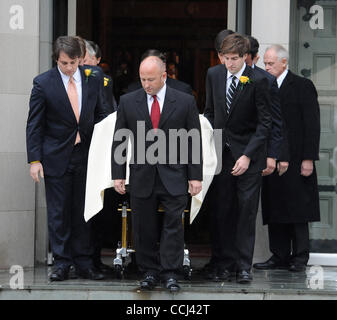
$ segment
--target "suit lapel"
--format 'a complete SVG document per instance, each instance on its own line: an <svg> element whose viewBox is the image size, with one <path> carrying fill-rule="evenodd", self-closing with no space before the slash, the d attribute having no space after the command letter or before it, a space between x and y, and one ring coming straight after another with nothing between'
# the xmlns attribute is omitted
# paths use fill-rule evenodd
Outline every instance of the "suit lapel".
<svg viewBox="0 0 337 320"><path fill-rule="evenodd" d="M174 104L175 100L176 100L172 91L170 87L168 85L166 88L166 93L163 108L160 118L159 125L159 126L157 127L162 128L165 123L174 111L176 109L176 105Z"/></svg>
<svg viewBox="0 0 337 320"><path fill-rule="evenodd" d="M279 87L279 92L280 96L283 96L287 90L289 86L291 86L292 81L293 83L293 74L288 69L288 73L282 83L280 89Z"/></svg>
<svg viewBox="0 0 337 320"><path fill-rule="evenodd" d="M88 103L88 91L89 89L87 81L86 81L84 72L82 68L79 68L81 76L82 86L82 104L80 116L80 122L82 118L86 111Z"/></svg>
<svg viewBox="0 0 337 320"><path fill-rule="evenodd" d="M59 71L57 67L55 67L54 70L54 84L55 92L62 101L62 103L60 103L60 107L64 107L65 112L69 113L70 117L71 115L76 123L76 118L71 105L69 98L62 80L62 78Z"/></svg>
<svg viewBox="0 0 337 320"><path fill-rule="evenodd" d="M145 91L143 90L142 89L139 95L136 99L137 104L138 104L137 108L136 108L139 114L140 118L141 119L145 119L145 122L149 128L149 129L153 129L152 121L151 120L147 103L147 96Z"/></svg>
<svg viewBox="0 0 337 320"><path fill-rule="evenodd" d="M235 94L231 105L229 115L228 113L228 118L230 117L239 100L240 97L246 89L246 88L249 84L248 83L246 84L241 88L241 84L240 79L239 80ZM246 76L249 77L250 75L250 69L247 65L243 73L242 72L242 76Z"/></svg>
<svg viewBox="0 0 337 320"><path fill-rule="evenodd" d="M160 117L158 128L162 128L165 123L169 118L176 108L176 105L172 104L175 102L175 98L173 93L170 87L168 86L167 85L165 98L163 108ZM145 119L145 121L149 129L153 129L152 121L149 112L147 101L147 96L144 90L136 99L136 101L138 104L137 110L139 114L141 119Z"/></svg>
<svg viewBox="0 0 337 320"><path fill-rule="evenodd" d="M219 90L219 97L220 101L223 101L223 109L225 116L227 116L226 105L226 97L227 79L227 69L224 67L226 66L221 66L221 70L218 75L218 83L223 84L223 90Z"/></svg>

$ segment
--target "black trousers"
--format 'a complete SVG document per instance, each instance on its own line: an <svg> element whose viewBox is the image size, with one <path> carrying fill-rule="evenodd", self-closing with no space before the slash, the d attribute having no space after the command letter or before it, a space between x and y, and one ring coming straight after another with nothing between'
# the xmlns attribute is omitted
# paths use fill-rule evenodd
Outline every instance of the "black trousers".
<svg viewBox="0 0 337 320"><path fill-rule="evenodd" d="M292 224L269 224L268 226L269 240L270 250L273 254L273 258L282 263L286 264L290 263L302 265L307 265L309 258L309 234L308 223L294 223Z"/></svg>
<svg viewBox="0 0 337 320"><path fill-rule="evenodd" d="M136 253L136 260L140 271L146 275L153 275L157 277L161 276L164 280L169 278L176 277L183 264L184 246L184 232L182 222L182 218L183 212L186 207L188 199L188 195L174 196L170 195L164 186L160 178L158 173L156 173L155 184L151 196L147 198L139 198L132 194L130 198L131 202L134 242ZM159 203L163 206L164 211L162 218L158 212Z"/></svg>
<svg viewBox="0 0 337 320"><path fill-rule="evenodd" d="M81 269L92 268L92 253L93 253L90 236L90 225L84 221L84 203L85 197L86 175L87 160L85 152L80 143L74 147L68 167L64 175L60 177L45 176L45 181L48 221L48 225L49 239L54 259L54 264L56 267L67 268L72 264Z"/></svg>
<svg viewBox="0 0 337 320"><path fill-rule="evenodd" d="M101 258L101 250L105 244L107 244L114 248L116 247L118 242L121 238L121 215L118 214L118 204L123 202L123 196L117 193L114 188L109 188L104 191L104 200L103 209L96 215L91 219L92 233L91 232L93 244L94 249L93 260L95 266L98 266L102 263Z"/></svg>
<svg viewBox="0 0 337 320"><path fill-rule="evenodd" d="M246 270L251 269L254 250L256 218L258 209L260 187L262 181L260 172L252 174L246 174L236 177L231 174L232 169L235 165L235 161L229 149L225 148L223 152L222 161L222 169L219 175L215 176L212 185L210 192L212 192L211 199L211 237L212 253L211 264L215 265L219 268L227 269L231 271Z"/></svg>

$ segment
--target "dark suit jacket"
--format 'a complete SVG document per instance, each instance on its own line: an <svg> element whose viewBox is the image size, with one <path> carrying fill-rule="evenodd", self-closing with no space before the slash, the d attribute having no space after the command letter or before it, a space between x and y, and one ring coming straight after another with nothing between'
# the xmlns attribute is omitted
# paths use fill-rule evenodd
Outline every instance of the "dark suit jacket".
<svg viewBox="0 0 337 320"><path fill-rule="evenodd" d="M28 162L36 161L40 161L43 165L45 175L54 176L61 176L65 173L74 145L77 132L79 130L83 147L88 150L90 145L94 124L104 118L108 113L105 105L102 90L103 79L97 74L90 76L86 80L84 70L92 67L79 67L82 78L82 107L80 116L79 125L77 122L59 71L56 67L36 77L33 81L33 87L30 99L30 106L26 131Z"/></svg>
<svg viewBox="0 0 337 320"><path fill-rule="evenodd" d="M223 147L227 142L235 160L244 155L248 156L252 160L246 173L251 173L261 171L266 167L267 145L267 140L269 136L272 123L269 109L270 101L267 78L258 78L251 67L247 66L243 73L243 76L248 76L252 82L244 85L239 84L232 102L230 112L227 116L226 107L226 92L227 70L224 65L218 65L208 69L206 81L206 105L204 113L205 117L208 118L214 129L223 129Z"/></svg>
<svg viewBox="0 0 337 320"><path fill-rule="evenodd" d="M117 110L117 105L113 92L113 79L109 76L105 74L104 75L104 95L106 100L108 104L110 113L112 113Z"/></svg>
<svg viewBox="0 0 337 320"><path fill-rule="evenodd" d="M289 148L289 166L287 172L280 177L276 172L269 176L263 178L262 193L262 207L263 221L265 224L272 223L301 223L311 221L317 221L320 219L319 208L319 199L316 170L308 177L301 176L301 164L303 160L319 160L320 116L319 106L317 98L317 92L311 80L296 75L289 71L281 86L279 91L282 110L287 129Z"/></svg>
<svg viewBox="0 0 337 320"><path fill-rule="evenodd" d="M192 89L190 85L182 81L174 79L167 77L166 84L172 88L186 93L192 95L193 93ZM129 93L138 89L142 88L141 82L139 81L131 83L128 87L128 91L127 92Z"/></svg>
<svg viewBox="0 0 337 320"><path fill-rule="evenodd" d="M268 143L268 157L277 159L283 161L289 161L289 156L287 151L287 147L288 143L287 140L285 124L282 115L281 105L280 104L279 91L276 77L275 77L266 71L254 65L254 72L257 78L261 78L265 77L268 79L270 94L271 102L270 106L270 110L272 118L272 127Z"/></svg>
<svg viewBox="0 0 337 320"><path fill-rule="evenodd" d="M180 162L179 142L177 149L177 164L169 164L168 157L173 154L169 150L169 129L185 129L188 131L194 128L200 132L200 125L199 116L194 97L174 89L167 86L165 99L162 112L160 117L159 128L165 133L166 141L166 158L163 159L164 164L149 164L146 158L145 164L139 164L140 158L138 148L134 148L133 152L134 164L130 164L130 192L133 196L140 197L147 197L151 194L155 180L156 171L158 171L160 177L165 187L170 194L174 196L183 195L187 194L189 180L197 180L202 181L201 139L199 135L198 139L190 141L188 145L189 151L189 157L186 164ZM145 122L145 135L153 128L148 108L146 92L142 89L140 89L122 96L120 102L118 110L115 131L114 140L112 148L112 179L125 179L126 175L126 166L118 164L115 160L114 155L120 143L116 139L116 130L128 128L132 133L136 143L138 138L137 129L137 121ZM192 143L194 147L199 147L200 164L192 164L191 153ZM153 145L153 141L145 141L145 149L148 150ZM140 136L139 138L144 142L144 137Z"/></svg>

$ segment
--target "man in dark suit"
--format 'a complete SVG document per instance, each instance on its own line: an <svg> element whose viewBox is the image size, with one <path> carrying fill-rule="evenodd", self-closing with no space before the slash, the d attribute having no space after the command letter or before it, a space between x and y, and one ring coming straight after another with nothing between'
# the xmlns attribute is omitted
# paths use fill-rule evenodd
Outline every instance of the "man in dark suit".
<svg viewBox="0 0 337 320"><path fill-rule="evenodd" d="M48 221L49 240L54 258L54 269L50 277L50 281L61 281L69 278L69 269L71 265L75 265L78 277L98 280L103 279L103 275L93 268L92 257L92 250L89 225L85 223L83 214L86 178L87 157L94 124L104 118L107 114L103 100L101 85L102 81L98 75L94 76L94 70L80 67L81 48L77 39L73 37L60 37L54 42L53 57L57 63L56 67L40 75L35 78L30 100L30 106L26 132L28 161L30 165L30 173L34 181L39 182L39 176L44 177L45 181Z"/></svg>
<svg viewBox="0 0 337 320"><path fill-rule="evenodd" d="M289 149L289 166L287 172L281 176L274 173L264 179L262 189L262 211L264 224L268 224L270 250L273 255L268 261L253 265L258 269L264 269L287 268L291 271L304 271L309 258L309 239L308 222L320 221L319 200L317 177L314 162L319 159L320 121L319 105L317 98L317 92L311 80L297 76L287 69L288 61L288 53L281 45L274 45L265 50L264 61L267 71L276 77L278 82L280 99L287 130Z"/></svg>
<svg viewBox="0 0 337 320"><path fill-rule="evenodd" d="M137 147L133 146L132 158L134 162L130 166L130 195L133 223L134 242L136 251L136 259L139 269L145 276L140 285L142 290L152 290L161 276L164 281L166 288L172 292L180 290L177 280L178 271L182 268L184 247L184 235L182 221L182 215L188 200L188 191L192 196L201 192L202 169L200 127L198 112L194 97L169 87L166 83L166 68L162 58L155 56L147 56L141 63L139 71L143 88L122 96L120 102L117 117L112 153L112 175L116 191L121 194L125 193L126 166L120 157L124 157L119 150L121 142L117 140L121 129L128 129L137 143ZM169 137L172 130L194 130L195 136L182 148L173 144ZM164 208L162 227L159 223L157 212L159 202ZM190 157L195 149L197 153L196 162ZM156 150L157 156L151 157L148 152ZM145 134L149 138L144 143ZM176 159L171 158L176 151Z"/></svg>
<svg viewBox="0 0 337 320"><path fill-rule="evenodd" d="M120 221L117 215L118 205L121 201L119 194L115 192L114 188L109 188L104 191L104 205L102 210L91 219L92 235L92 241L94 250L93 255L93 259L94 267L105 274L111 274L113 270L107 265L103 263L101 254L104 244L108 242L111 243L115 242L117 246L117 240L113 241L117 236L116 232L111 233L111 229L114 224L117 225ZM100 48L94 41L84 40L85 46L85 55L83 61L84 65L89 65L95 67L101 72L103 71L98 65L100 62L102 54ZM117 111L117 104L113 95L113 83L112 78L103 73L103 91L105 102L110 113Z"/></svg>
<svg viewBox="0 0 337 320"><path fill-rule="evenodd" d="M219 195L213 201L213 207L211 220L212 234L212 251L211 266L209 278L214 279L228 280L231 272L236 271L236 278L238 283L246 283L252 281L251 270L255 238L255 223L259 199L259 191L261 183L261 173L266 165L266 157L267 141L271 126L271 117L269 109L270 101L268 90L268 80L264 78L256 78L254 71L244 63L249 50L249 40L240 35L232 34L224 39L219 57L223 64L213 67L208 70L206 81L206 102L205 115L211 123L214 129L222 130L223 134L222 159L218 159L222 164L221 172L214 177L214 181L210 191Z"/></svg>
<svg viewBox="0 0 337 320"><path fill-rule="evenodd" d="M218 54L221 54L221 49L223 41L227 36L234 33L234 31L230 29L222 29L216 36L214 42L214 47Z"/></svg>
<svg viewBox="0 0 337 320"><path fill-rule="evenodd" d="M287 144L286 129L283 121L277 82L276 77L259 67L255 65L259 57L258 55L259 45L258 41L252 36L247 36L250 43L250 50L246 60L247 65L251 66L254 70L256 77L261 78L267 78L268 80L271 100L270 109L272 120L272 128L268 143L267 164L261 175L265 176L270 175L276 168L276 164L280 176L287 170L288 166L289 156L287 150Z"/></svg>
<svg viewBox="0 0 337 320"><path fill-rule="evenodd" d="M101 50L95 42L87 40L85 41L86 45L86 54L84 60L84 65L98 66L101 60L102 56ZM115 98L113 94L113 80L109 75L105 74L104 75L103 84L104 86L103 91L105 99L105 100L108 104L109 108L109 110L111 113L117 110L117 104Z"/></svg>

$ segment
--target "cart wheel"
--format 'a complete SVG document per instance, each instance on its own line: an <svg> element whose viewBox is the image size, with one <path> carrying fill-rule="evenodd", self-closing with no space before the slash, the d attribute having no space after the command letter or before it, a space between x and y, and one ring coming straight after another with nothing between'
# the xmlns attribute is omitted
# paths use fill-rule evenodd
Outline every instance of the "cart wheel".
<svg viewBox="0 0 337 320"><path fill-rule="evenodd" d="M184 279L187 280L191 280L192 272L192 268L191 270L190 266L184 266L183 269Z"/></svg>
<svg viewBox="0 0 337 320"><path fill-rule="evenodd" d="M123 269L121 265L115 265L114 268L117 280L118 279L122 279L123 277Z"/></svg>

